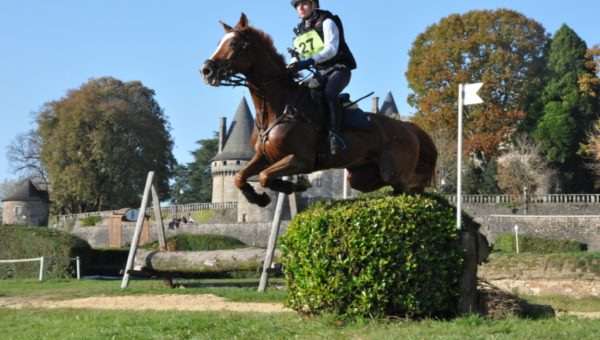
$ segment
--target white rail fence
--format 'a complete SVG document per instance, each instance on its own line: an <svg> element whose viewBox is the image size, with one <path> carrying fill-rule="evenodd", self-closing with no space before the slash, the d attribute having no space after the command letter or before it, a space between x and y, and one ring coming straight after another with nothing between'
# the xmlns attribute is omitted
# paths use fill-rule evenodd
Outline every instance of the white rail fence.
<svg viewBox="0 0 600 340"><path fill-rule="evenodd" d="M0 264L22 263L31 262L35 262L39 261L40 262L39 273L39 281L43 281L44 265L44 260L45 258L46 257L42 256L37 258L23 259L1 260L0 259ZM70 258L71 261L76 261L76 274L78 281L81 277L81 273L80 260L79 256L74 258Z"/></svg>
<svg viewBox="0 0 600 340"><path fill-rule="evenodd" d="M548 194L544 195L528 195L527 200L530 203L600 203L600 194ZM509 195L462 195L462 203L475 204L488 204L509 203L513 203L513 198ZM450 203L456 203L456 195L447 195L446 197Z"/></svg>
<svg viewBox="0 0 600 340"><path fill-rule="evenodd" d="M581 203L600 204L600 194L547 194L545 195L528 195L527 202L540 204L549 203ZM237 202L218 202L216 203L197 203L182 205L174 205L161 208L161 212L164 216L195 211L208 210L237 209ZM509 195L462 195L462 203L469 204L502 204L513 203L513 198ZM74 221L80 219L91 216L100 216L105 217L115 214L120 210L111 210L107 211L93 212L64 215L58 215L58 222ZM332 200L332 198L307 198L308 205L320 200ZM445 195L450 203L456 204L456 195ZM150 206L147 211L148 215L154 212Z"/></svg>
<svg viewBox="0 0 600 340"><path fill-rule="evenodd" d="M163 216L188 212L206 210L212 210L235 209L237 208L237 202L217 202L215 203L197 203L182 205L176 205L161 207L161 213ZM120 210L109 210L105 211L82 213L76 214L58 215L58 222L74 221L80 219L92 216L98 216L105 217L116 214ZM145 211L149 214L153 213L152 207L150 207Z"/></svg>

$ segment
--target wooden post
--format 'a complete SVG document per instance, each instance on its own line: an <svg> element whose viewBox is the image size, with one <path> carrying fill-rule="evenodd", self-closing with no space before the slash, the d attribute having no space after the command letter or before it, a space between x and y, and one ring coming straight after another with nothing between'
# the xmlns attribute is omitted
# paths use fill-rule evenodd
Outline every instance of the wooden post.
<svg viewBox="0 0 600 340"><path fill-rule="evenodd" d="M466 229L461 229L459 233L460 242L464 252L464 260L459 281L460 294L458 304L458 314L462 316L478 313L477 292L477 258L478 254L477 249L477 233Z"/></svg>
<svg viewBox="0 0 600 340"><path fill-rule="evenodd" d="M139 241L141 232L143 225L146 213L148 202L149 197L154 181L154 172L150 171L148 174L147 180L144 191L141 206L139 212L133 237L131 242L130 249L122 281L121 288L127 288L129 283L130 275L129 271L133 269L133 264ZM160 205L153 208L160 210Z"/></svg>
<svg viewBox="0 0 600 340"><path fill-rule="evenodd" d="M265 255L265 260L263 264L263 268L261 277L258 289L258 292L265 292L268 281L268 270L271 266L273 256L275 249L278 234L280 225L282 212L283 208L283 204L286 196L284 193L279 193L278 196L277 203L273 220L266 254Z"/></svg>
<svg viewBox="0 0 600 340"><path fill-rule="evenodd" d="M157 185L156 178L154 178L153 183L151 188L153 200L153 207L156 223L158 238L159 244L161 250L166 251L167 249L166 244L166 240L163 221L162 216L159 197L157 190Z"/></svg>

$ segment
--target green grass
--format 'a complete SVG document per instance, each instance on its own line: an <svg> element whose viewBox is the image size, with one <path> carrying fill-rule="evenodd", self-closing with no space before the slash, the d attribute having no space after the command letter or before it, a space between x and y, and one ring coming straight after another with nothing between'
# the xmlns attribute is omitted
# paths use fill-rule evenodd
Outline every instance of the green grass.
<svg viewBox="0 0 600 340"><path fill-rule="evenodd" d="M445 321L428 319L419 321L396 320L378 321L361 320L345 323L329 316L306 318L292 312L271 314L230 312L132 311L108 311L85 309L16 309L0 308L0 329L5 330L0 339L153 339L286 339L290 338L311 339L317 338L338 339L520 339L594 339L600 337L600 320L583 318L567 317L531 320L514 318L503 320L489 320L474 316ZM241 288L209 286L214 285L256 283L256 280L176 280L181 283L203 285L199 288L173 289L164 288L161 280L135 280L130 281L129 289L120 289L120 280L52 280L39 282L34 280L0 280L0 297L31 297L40 296L56 299L69 299L100 295L179 294L213 294L237 301L258 302L284 302L286 291L271 289L265 294L256 292L256 286ZM552 304L555 308L573 311L600 311L600 298L572 299L561 297L527 297L528 301L538 304Z"/></svg>
<svg viewBox="0 0 600 340"><path fill-rule="evenodd" d="M305 319L293 313L268 314L223 312L195 312L111 311L62 309L45 310L41 309L26 309L18 310L0 309L0 329L9 330L4 336L9 339L185 339L193 338L210 339L287 339L291 338L310 339L320 338L325 339L401 339L586 339L595 339L600 333L600 320L573 318L548 319L532 321L513 318L500 321L486 320L479 317L469 317L448 321L427 320L419 321L391 321L387 322L359 321L347 324L340 324L331 318L323 317Z"/></svg>
<svg viewBox="0 0 600 340"><path fill-rule="evenodd" d="M134 279L130 280L128 289L120 289L121 280L94 280L84 279L79 281L74 279L40 281L34 280L0 280L0 297L46 297L58 300L81 298L100 295L115 296L148 294L152 295L167 294L211 294L219 296L235 301L260 302L284 302L287 292L279 289L268 289L266 293L257 293L258 280L241 279L231 280L175 280L174 282L191 288L166 288L162 280L140 280ZM270 284L282 283L282 279L269 279Z"/></svg>

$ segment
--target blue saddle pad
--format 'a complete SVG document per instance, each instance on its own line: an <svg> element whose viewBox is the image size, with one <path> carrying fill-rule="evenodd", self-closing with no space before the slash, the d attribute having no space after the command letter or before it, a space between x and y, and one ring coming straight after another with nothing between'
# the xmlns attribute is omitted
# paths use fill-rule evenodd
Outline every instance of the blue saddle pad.
<svg viewBox="0 0 600 340"><path fill-rule="evenodd" d="M367 113L357 108L345 108L343 111L343 115L342 124L343 128L350 129L369 130L372 123L372 117L370 113Z"/></svg>

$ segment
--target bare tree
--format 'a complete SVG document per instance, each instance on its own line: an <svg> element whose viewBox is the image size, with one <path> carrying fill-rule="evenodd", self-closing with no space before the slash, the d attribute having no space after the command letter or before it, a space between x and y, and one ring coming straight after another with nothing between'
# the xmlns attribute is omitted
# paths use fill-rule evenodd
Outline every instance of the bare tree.
<svg viewBox="0 0 600 340"><path fill-rule="evenodd" d="M547 182L547 177L551 176L552 172L546 161L541 155L539 148L535 143L524 135L521 135L516 137L511 148L498 158L497 172L496 179L500 188L517 200L520 200L523 190L527 189L531 194Z"/></svg>
<svg viewBox="0 0 600 340"><path fill-rule="evenodd" d="M0 184L0 201L5 198L9 197L16 193L16 191L20 182L17 180L12 180L6 179L1 183Z"/></svg>
<svg viewBox="0 0 600 340"><path fill-rule="evenodd" d="M450 192L454 190L456 178L456 160L457 144L456 137L450 129L441 128L435 130L430 134L438 150L437 170L436 171L435 186L442 192Z"/></svg>
<svg viewBox="0 0 600 340"><path fill-rule="evenodd" d="M594 123L591 129L587 133L587 142L584 146L582 144L581 153L587 157L588 161L588 166L592 171L596 177L595 183L596 187L600 187L600 119Z"/></svg>
<svg viewBox="0 0 600 340"><path fill-rule="evenodd" d="M12 142L7 147L6 154L13 171L22 178L28 178L38 185L40 189L47 190L49 186L47 173L42 163L40 158L41 140L38 131L31 130L27 132L18 134Z"/></svg>

